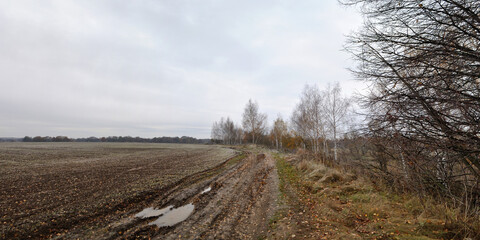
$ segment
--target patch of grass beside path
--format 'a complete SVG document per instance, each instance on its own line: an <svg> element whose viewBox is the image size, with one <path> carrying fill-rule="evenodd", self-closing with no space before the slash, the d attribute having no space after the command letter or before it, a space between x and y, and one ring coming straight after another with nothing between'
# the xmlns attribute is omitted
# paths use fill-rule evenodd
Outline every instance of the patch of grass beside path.
<svg viewBox="0 0 480 240"><path fill-rule="evenodd" d="M405 239L445 239L460 238L459 232L461 231L457 225L445 221L445 216L449 210L443 206L437 205L433 201L423 200L427 207L422 206L419 199L415 196L404 194L400 195L393 193L373 184L367 180L337 169L327 167L317 162L309 161L300 161L291 155L275 154L280 181L279 186L284 205L271 220L270 232L267 239Z"/></svg>

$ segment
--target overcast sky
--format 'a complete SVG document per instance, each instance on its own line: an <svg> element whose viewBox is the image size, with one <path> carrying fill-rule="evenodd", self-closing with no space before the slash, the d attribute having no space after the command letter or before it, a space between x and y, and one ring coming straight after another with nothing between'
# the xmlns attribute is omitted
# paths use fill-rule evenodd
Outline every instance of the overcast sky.
<svg viewBox="0 0 480 240"><path fill-rule="evenodd" d="M261 111L267 113L271 123L278 114L288 119L305 84L317 84L321 89L330 82L338 81L348 95L364 87L345 69L352 65L349 55L341 50L347 33L359 28L362 20L355 10L340 6L336 0L253 0L231 1L209 0L96 0L66 1L13 0L0 2L0 136L9 137L66 135L72 137L127 135L144 137L185 135L208 139L212 122L228 116L240 125L243 109L249 98L257 100Z"/></svg>

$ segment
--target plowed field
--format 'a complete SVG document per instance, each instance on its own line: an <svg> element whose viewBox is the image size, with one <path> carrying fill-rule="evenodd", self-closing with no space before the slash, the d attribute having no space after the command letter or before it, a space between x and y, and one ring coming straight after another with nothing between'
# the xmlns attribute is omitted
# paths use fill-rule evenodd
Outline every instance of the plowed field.
<svg viewBox="0 0 480 240"><path fill-rule="evenodd" d="M126 212L161 196L163 191L196 174L222 164L228 159L236 155L236 151L215 146L168 144L104 143L1 143L0 151L0 238L5 239L47 238L68 234L71 230L85 227L92 228L103 225L106 218ZM88 232L87 228L82 230L79 237Z"/></svg>
<svg viewBox="0 0 480 240"><path fill-rule="evenodd" d="M275 163L270 155L249 152L214 146L194 145L112 143L2 143L0 149L0 239L214 239L256 239L268 236L268 224L277 207L278 179Z"/></svg>

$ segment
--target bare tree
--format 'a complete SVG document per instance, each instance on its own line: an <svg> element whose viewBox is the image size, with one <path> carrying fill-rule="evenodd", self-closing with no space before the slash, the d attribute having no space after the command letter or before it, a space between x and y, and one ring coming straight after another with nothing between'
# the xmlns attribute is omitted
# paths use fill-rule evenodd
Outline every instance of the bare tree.
<svg viewBox="0 0 480 240"><path fill-rule="evenodd" d="M228 116L225 120L222 116L220 122L214 122L212 128L211 137L214 142L218 143L222 142L223 144L227 144L231 145L236 144L241 144L242 134L241 128L237 127L229 117Z"/></svg>
<svg viewBox="0 0 480 240"><path fill-rule="evenodd" d="M283 137L287 135L288 131L287 125L285 121L279 116L278 116L274 123L272 130L272 134L274 138L276 148L279 149L283 148L282 143Z"/></svg>
<svg viewBox="0 0 480 240"><path fill-rule="evenodd" d="M227 118L225 121L221 120L222 130L224 139L224 143L230 145L235 143L236 133L235 125L234 124L232 120L228 117Z"/></svg>
<svg viewBox="0 0 480 240"><path fill-rule="evenodd" d="M244 133L241 127L236 125L235 126L235 144L241 144L243 143L243 139Z"/></svg>
<svg viewBox="0 0 480 240"><path fill-rule="evenodd" d="M310 133L310 128L307 107L306 109L306 104L305 104L301 102L300 103L296 105L295 109L294 109L291 117L291 121L292 129L295 135L301 138L303 142L303 146L305 149L305 141L311 138Z"/></svg>
<svg viewBox="0 0 480 240"><path fill-rule="evenodd" d="M310 87L307 83L301 95L300 103L298 103L293 112L291 120L293 128L297 134L301 136L305 140L309 141L313 152L318 153L320 150L320 139L324 139L324 146L326 143L326 132L325 117L323 109L324 98L316 85Z"/></svg>
<svg viewBox="0 0 480 240"><path fill-rule="evenodd" d="M328 123L329 128L331 132L334 145L334 160L338 162L337 151L337 138L340 130L344 125L346 123L348 111L350 106L350 101L348 98L341 96L341 87L337 81L333 87L333 89L329 84L325 93L325 101L323 105L326 119Z"/></svg>
<svg viewBox="0 0 480 240"><path fill-rule="evenodd" d="M345 4L359 4L365 17L364 27L350 38L347 48L359 62L358 66L353 70L359 78L367 81L371 87L369 95L365 96L365 106L371 110L369 117L371 134L381 140L392 159L405 162L405 168L412 174L404 175L430 191L440 191L442 196L448 195L460 202L466 202L459 190L463 186L469 186L476 191L476 197L480 196L480 110L480 7L478 0L415 0L393 1L371 0L345 0ZM386 144L396 142L393 146Z"/></svg>
<svg viewBox="0 0 480 240"><path fill-rule="evenodd" d="M267 118L266 114L259 113L259 109L258 104L257 102L253 102L250 98L249 101L246 106L243 114L243 118L242 125L245 131L251 134L252 138L252 143L255 144L260 136L261 135L265 132L266 128L266 122Z"/></svg>
<svg viewBox="0 0 480 240"><path fill-rule="evenodd" d="M219 123L215 122L212 124L211 137L212 141L215 143L219 143L223 140L223 136L221 126Z"/></svg>

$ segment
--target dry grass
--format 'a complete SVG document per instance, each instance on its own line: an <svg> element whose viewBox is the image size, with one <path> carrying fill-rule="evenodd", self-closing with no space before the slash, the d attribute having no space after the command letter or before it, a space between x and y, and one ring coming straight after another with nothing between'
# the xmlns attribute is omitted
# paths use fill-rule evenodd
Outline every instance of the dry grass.
<svg viewBox="0 0 480 240"><path fill-rule="evenodd" d="M297 161L291 159L290 165L283 168L291 168L287 172L295 177L288 177L289 181L297 181L290 185L295 188L298 194L297 204L306 206L307 213L297 216L313 225L317 226L316 232L306 236L302 239L462 239L466 237L476 239L480 236L475 236L475 227L472 227L472 219L468 225L458 210L450 208L431 199L420 199L416 196L407 194L396 194L389 190L387 186L380 186L367 179L356 176L343 170L327 167L316 161L301 160L297 158Z"/></svg>

